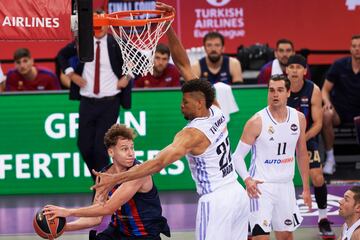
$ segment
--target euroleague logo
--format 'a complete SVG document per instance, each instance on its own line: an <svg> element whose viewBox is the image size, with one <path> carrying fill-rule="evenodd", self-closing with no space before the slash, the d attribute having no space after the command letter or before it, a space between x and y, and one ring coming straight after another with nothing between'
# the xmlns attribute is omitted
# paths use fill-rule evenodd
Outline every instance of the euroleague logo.
<svg viewBox="0 0 360 240"><path fill-rule="evenodd" d="M232 0L207 0L207 1L209 4L217 7L224 6L230 2Z"/></svg>

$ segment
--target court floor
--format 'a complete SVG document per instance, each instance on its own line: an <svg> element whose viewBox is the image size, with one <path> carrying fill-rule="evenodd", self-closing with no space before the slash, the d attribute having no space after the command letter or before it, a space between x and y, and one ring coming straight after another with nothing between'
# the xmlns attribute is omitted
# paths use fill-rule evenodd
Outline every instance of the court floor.
<svg viewBox="0 0 360 240"><path fill-rule="evenodd" d="M294 239L297 240L317 240L321 239L317 234L317 229L315 228L299 228L294 234ZM193 231L188 232L182 231L184 232L174 232L173 231L171 239L164 236L162 236L162 240L172 239L173 240L190 240L195 239L195 236ZM0 240L25 240L42 239L33 234L28 234L26 235L15 235L17 236L10 235L6 235L0 236ZM65 234L58 238L58 239L63 240L88 240L88 236L87 234L83 234L65 233ZM338 236L340 229L339 227L334 227L334 230L337 236ZM271 236L271 240L274 240L275 238L272 234Z"/></svg>
<svg viewBox="0 0 360 240"><path fill-rule="evenodd" d="M18 240L41 239L34 232L32 225L32 219L36 212L43 206L47 204L53 204L68 207L77 207L89 205L91 202L91 194L45 195L26 195L0 196L0 240ZM163 208L163 215L167 218L172 231L172 235L171 239L180 240L195 239L194 231L197 201L198 197L194 191L172 191L170 192L160 192L160 196ZM319 239L317 227L317 210L315 200L313 200L313 209L309 212L301 203L302 199L299 199L300 209L304 217L302 227L295 232L295 240L308 240ZM329 219L334 223L333 228L337 234L343 221L338 215L338 201L349 186L342 185L340 186L328 186L328 203ZM88 239L88 231L78 231L64 234L57 239L65 240L83 240ZM105 218L103 222L97 229L99 230L104 229L108 223ZM300 194L301 189L297 189L297 194ZM162 239L169 239L163 235ZM275 239L272 235L271 239Z"/></svg>

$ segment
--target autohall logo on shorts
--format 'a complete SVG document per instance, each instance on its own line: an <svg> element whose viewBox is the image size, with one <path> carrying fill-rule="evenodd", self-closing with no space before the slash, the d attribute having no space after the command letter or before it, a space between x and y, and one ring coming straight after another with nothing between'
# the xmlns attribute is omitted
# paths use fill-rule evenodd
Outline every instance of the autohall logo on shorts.
<svg viewBox="0 0 360 240"><path fill-rule="evenodd" d="M284 221L285 225L289 226L292 225L292 221L289 219L287 219Z"/></svg>

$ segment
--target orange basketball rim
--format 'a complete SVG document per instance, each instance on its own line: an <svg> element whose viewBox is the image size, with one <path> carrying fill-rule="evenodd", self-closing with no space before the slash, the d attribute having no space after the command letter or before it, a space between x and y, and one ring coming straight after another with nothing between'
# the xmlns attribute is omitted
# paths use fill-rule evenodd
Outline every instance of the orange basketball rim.
<svg viewBox="0 0 360 240"><path fill-rule="evenodd" d="M149 23L171 22L175 16L175 12L168 12L157 10L131 10L125 11L116 12L109 14L102 14L94 15L93 22L93 27L110 26L108 25L115 26L143 26ZM136 19L136 17L142 17L140 16L146 17L143 19ZM155 15L157 17L152 17Z"/></svg>

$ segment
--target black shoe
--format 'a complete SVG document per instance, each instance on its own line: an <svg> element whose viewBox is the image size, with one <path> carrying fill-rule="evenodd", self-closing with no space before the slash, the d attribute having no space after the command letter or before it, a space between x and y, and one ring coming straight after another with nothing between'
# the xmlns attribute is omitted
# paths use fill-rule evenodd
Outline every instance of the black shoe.
<svg viewBox="0 0 360 240"><path fill-rule="evenodd" d="M321 219L318 224L319 229L319 233L322 238L325 239L335 239L335 235L330 226L331 222L326 218L322 219Z"/></svg>

